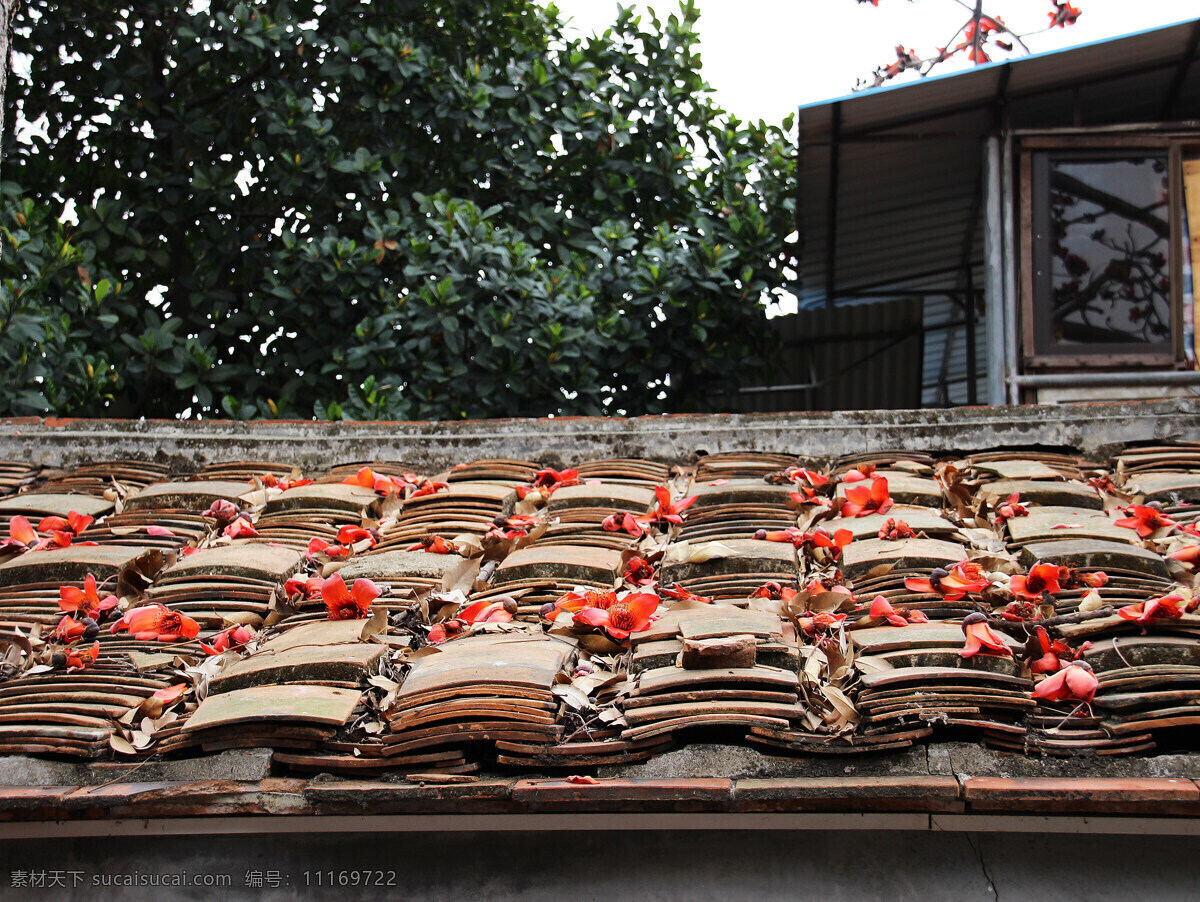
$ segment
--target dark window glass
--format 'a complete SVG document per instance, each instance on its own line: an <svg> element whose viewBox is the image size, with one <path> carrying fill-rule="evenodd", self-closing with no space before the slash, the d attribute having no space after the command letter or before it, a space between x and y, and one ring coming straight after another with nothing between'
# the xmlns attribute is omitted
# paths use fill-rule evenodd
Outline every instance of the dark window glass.
<svg viewBox="0 0 1200 902"><path fill-rule="evenodd" d="M1041 155L1036 168L1035 316L1038 353L1099 353L1171 344L1170 220L1168 160L1164 154L1121 158L1095 158Z"/></svg>

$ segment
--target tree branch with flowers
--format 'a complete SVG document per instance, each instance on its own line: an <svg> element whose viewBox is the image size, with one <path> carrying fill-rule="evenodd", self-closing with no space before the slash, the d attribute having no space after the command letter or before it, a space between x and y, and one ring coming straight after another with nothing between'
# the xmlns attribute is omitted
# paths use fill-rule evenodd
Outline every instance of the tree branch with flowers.
<svg viewBox="0 0 1200 902"><path fill-rule="evenodd" d="M1040 30L1018 33L1008 27L1002 18L985 9L985 0L952 0L968 12L968 16L945 44L936 48L936 52L925 56L918 55L916 51L901 44L896 46L896 60L874 70L872 80L860 80L857 88L878 87L905 72L914 71L924 78L936 66L961 54L973 64L978 65L991 62L993 54L998 51L1010 53L1018 47L1026 53L1031 51L1024 40L1032 35L1075 24L1082 11L1067 0L1047 0L1051 8L1048 12L1049 24ZM876 8L880 0L857 0L858 3L869 3Z"/></svg>

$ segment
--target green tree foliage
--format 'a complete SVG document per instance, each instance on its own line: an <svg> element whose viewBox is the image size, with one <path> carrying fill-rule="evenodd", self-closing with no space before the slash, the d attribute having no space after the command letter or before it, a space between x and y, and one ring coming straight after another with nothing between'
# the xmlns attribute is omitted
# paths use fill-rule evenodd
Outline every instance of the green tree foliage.
<svg viewBox="0 0 1200 902"><path fill-rule="evenodd" d="M783 128L740 122L714 106L700 72L694 7L645 23L627 9L604 36L568 40L557 11L525 0L340 0L179 5L163 0L27 0L14 47L32 57L31 76L11 80L10 96L33 138L6 147L6 173L22 186L5 209L7 252L0 266L11 325L0 337L8 385L4 413L54 411L159 416L443 418L700 409L761 362L767 343L763 300L785 290L794 217L794 157ZM79 224L68 234L54 217L72 200Z"/></svg>

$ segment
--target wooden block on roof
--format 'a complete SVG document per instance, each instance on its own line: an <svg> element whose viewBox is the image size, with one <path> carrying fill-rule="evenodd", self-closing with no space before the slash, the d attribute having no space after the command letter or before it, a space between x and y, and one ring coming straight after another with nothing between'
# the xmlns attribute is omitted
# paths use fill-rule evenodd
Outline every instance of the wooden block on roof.
<svg viewBox="0 0 1200 902"><path fill-rule="evenodd" d="M1114 520L1103 511L1057 506L1031 507L1027 516L1017 517L1007 520L1007 527L1013 542L1026 543L1034 541L1094 539L1131 543L1139 540L1136 530L1116 526Z"/></svg>
<svg viewBox="0 0 1200 902"><path fill-rule="evenodd" d="M1164 578L1170 577L1164 558L1154 552L1139 546L1095 539L1073 539L1075 540L1036 542L1025 545L1020 552L1020 562L1027 567L1041 560L1063 566L1092 569L1116 568L1137 571Z"/></svg>
<svg viewBox="0 0 1200 902"><path fill-rule="evenodd" d="M548 638L515 633L499 633L467 637L449 642L439 648L439 652L416 659L397 695L398 702L409 697L461 687L496 686L538 689L548 693L567 659L574 651L571 645Z"/></svg>
<svg viewBox="0 0 1200 902"><path fill-rule="evenodd" d="M984 485L978 490L978 496L990 499L1006 499L1015 493L1019 495L1022 503L1030 503L1045 506L1057 506L1099 510L1103 510L1103 502L1097 491L1090 486L1075 482L1021 479L1001 479Z"/></svg>
<svg viewBox="0 0 1200 902"><path fill-rule="evenodd" d="M235 503L253 491L253 487L245 482L221 481L189 481L185 482L169 482L152 484L125 500L125 510L179 509L203 511L216 501L223 500Z"/></svg>
<svg viewBox="0 0 1200 902"><path fill-rule="evenodd" d="M888 482L889 495L895 503L923 507L939 507L943 504L944 498L941 487L934 479L892 471L876 473L874 478L885 477ZM845 490L850 487L860 486L869 488L873 482L873 478L853 483L839 483L835 495L839 503L846 501Z"/></svg>
<svg viewBox="0 0 1200 902"><path fill-rule="evenodd" d="M274 723L299 723L341 727L348 721L361 696L361 691L340 688L310 685L272 685L237 690L207 697L181 727L183 732L261 722Z"/></svg>
<svg viewBox="0 0 1200 902"><path fill-rule="evenodd" d="M1134 491L1144 494L1144 502L1158 501L1169 504L1176 499L1193 502L1200 501L1200 471L1195 472L1155 472L1139 473L1130 477L1123 487L1126 491Z"/></svg>
<svg viewBox="0 0 1200 902"><path fill-rule="evenodd" d="M411 552L394 550L374 553L358 557L338 571L347 585L360 578L383 581L418 578L442 579L448 572L462 566L463 558L456 554L437 554L425 552Z"/></svg>
<svg viewBox="0 0 1200 902"><path fill-rule="evenodd" d="M642 484L632 484L607 481L596 484L585 484L560 488L553 493L547 506L548 510L552 512L581 507L604 508L612 508L639 514L648 510L656 501L653 487Z"/></svg>
<svg viewBox="0 0 1200 902"><path fill-rule="evenodd" d="M1127 636L1095 640L1084 656L1098 674L1109 670L1148 667L1168 664L1178 666L1200 666L1200 643L1189 637L1159 635Z"/></svg>
<svg viewBox="0 0 1200 902"><path fill-rule="evenodd" d="M705 605L704 607L681 612L677 616L679 633L683 638L695 640L743 634L764 638L779 638L783 635L780 618L772 613L729 606Z"/></svg>
<svg viewBox="0 0 1200 902"><path fill-rule="evenodd" d="M732 479L721 485L713 485L698 480L693 483L687 495L696 495L696 500L690 510L696 511L708 507L723 505L768 504L786 506L791 492L795 490L792 485L775 485L760 479Z"/></svg>
<svg viewBox="0 0 1200 902"><path fill-rule="evenodd" d="M725 668L699 671L687 670L676 667L663 667L645 671L639 675L637 689L631 694L643 696L655 693L733 685L776 687L786 689L795 689L799 682L797 674L789 671L761 666L748 668Z"/></svg>
<svg viewBox="0 0 1200 902"><path fill-rule="evenodd" d="M723 635L711 638L684 638L680 659L683 669L744 668L754 667L756 661L756 640L753 635Z"/></svg>
<svg viewBox="0 0 1200 902"><path fill-rule="evenodd" d="M379 663L387 649L385 645L360 641L364 621L320 621L299 626L264 644L246 658L224 669L209 682L213 694L269 684L327 684L356 683L365 676L378 670Z"/></svg>
<svg viewBox="0 0 1200 902"><path fill-rule="evenodd" d="M838 518L816 524L832 534L839 529L849 529L856 540L877 537L879 531L888 519L906 522L914 532L923 532L932 536L949 534L959 529L956 525L941 515L939 509L910 505L902 505L896 504L886 514L872 514L861 517Z"/></svg>
<svg viewBox="0 0 1200 902"><path fill-rule="evenodd" d="M957 543L936 539L905 539L893 541L875 538L856 541L846 546L843 550L841 565L844 573L851 579L861 577L880 564L895 564L898 568L913 569L928 569L952 566L966 558L966 549Z"/></svg>
<svg viewBox="0 0 1200 902"><path fill-rule="evenodd" d="M405 502L405 510L435 504L451 502L476 501L495 507L509 505L515 502L516 496L512 483L485 481L463 481L449 484L449 487L430 494L412 498Z"/></svg>
<svg viewBox="0 0 1200 902"><path fill-rule="evenodd" d="M91 546L79 544L65 548L26 553L0 566L0 586L13 586L25 583L50 582L82 582L89 573L102 581L144 557L162 553L153 548L132 546Z"/></svg>
<svg viewBox="0 0 1200 902"><path fill-rule="evenodd" d="M910 624L904 627L884 626L850 631L848 635L856 648L864 654L875 655L894 650L944 648L961 649L966 641L959 622L932 621L926 624ZM997 631L1006 644L1015 652L1024 648L1024 643Z"/></svg>
<svg viewBox="0 0 1200 902"><path fill-rule="evenodd" d="M798 566L795 548L790 543L772 542L750 538L720 540L710 549L715 555L707 560L694 562L671 560L672 554L670 549L661 566L660 581L666 585L681 581L723 575L795 573ZM697 541L696 546L704 544Z"/></svg>
<svg viewBox="0 0 1200 902"><path fill-rule="evenodd" d="M518 550L504 559L495 574L494 584L499 585L522 579L560 579L601 586L612 586L621 568L621 553L618 549L578 545L539 545Z"/></svg>
<svg viewBox="0 0 1200 902"><path fill-rule="evenodd" d="M361 510L374 502L378 497L374 491L360 486L328 483L324 484L317 483L290 489L269 500L264 509L264 515L297 510L338 510L357 516Z"/></svg>
<svg viewBox="0 0 1200 902"><path fill-rule="evenodd" d="M179 559L177 563L163 572L162 580L185 579L191 577L201 578L213 575L229 575L276 581L283 581L296 572L304 561L304 554L294 549L262 543L237 544L203 549Z"/></svg>
<svg viewBox="0 0 1200 902"><path fill-rule="evenodd" d="M890 688L905 684L929 684L931 691L946 685L993 683L1019 688L1032 687L1032 682L1019 676L963 667L906 667L861 674L860 683L864 690Z"/></svg>
<svg viewBox="0 0 1200 902"><path fill-rule="evenodd" d="M18 514L37 517L54 516L65 517L72 511L89 516L98 517L113 511L114 504L100 497L82 494L50 493L28 493L0 499L0 515L6 516Z"/></svg>

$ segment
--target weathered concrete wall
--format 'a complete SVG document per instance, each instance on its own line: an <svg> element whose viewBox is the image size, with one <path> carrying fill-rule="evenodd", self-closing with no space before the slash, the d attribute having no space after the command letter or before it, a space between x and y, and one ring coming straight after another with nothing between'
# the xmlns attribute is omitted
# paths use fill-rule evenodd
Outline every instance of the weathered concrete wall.
<svg viewBox="0 0 1200 902"><path fill-rule="evenodd" d="M625 419L584 418L524 419L455 422L321 423L304 421L206 422L36 419L0 420L0 457L54 467L101 459L125 458L160 461L183 473L216 461L270 459L317 471L336 463L376 459L404 460L421 469L436 470L460 461L490 457L529 459L556 465L616 455L679 462L697 453L742 450L787 452L820 460L850 453L888 448L945 451L1028 446L1071 447L1099 455L1119 443L1147 440L1200 440L1200 399L1176 399L1150 402L818 413L679 415Z"/></svg>
<svg viewBox="0 0 1200 902"><path fill-rule="evenodd" d="M57 840L7 840L0 850L0 898L75 900L233 900L372 899L461 902L503 899L542 902L655 899L664 902L727 902L814 899L824 902L1015 900L1087 899L1091 902L1194 899L1200 868L1193 837L829 831L657 831L352 834L271 836L122 837ZM190 880L228 879L226 886L105 886L103 882L131 875L185 875ZM15 872L63 873L67 888L13 888ZM393 886L362 886L363 874L367 872Z"/></svg>

